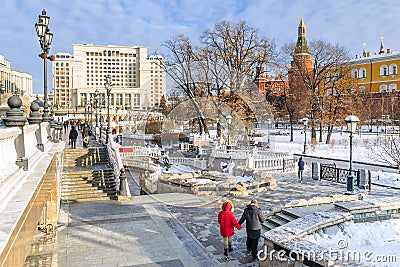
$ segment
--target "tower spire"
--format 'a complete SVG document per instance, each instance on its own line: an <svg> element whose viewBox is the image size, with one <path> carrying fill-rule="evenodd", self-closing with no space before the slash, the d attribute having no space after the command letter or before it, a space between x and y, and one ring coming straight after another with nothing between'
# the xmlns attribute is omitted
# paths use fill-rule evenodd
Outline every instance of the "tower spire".
<svg viewBox="0 0 400 267"><path fill-rule="evenodd" d="M384 37L381 37L380 51L379 54L383 54L384 52L384 42L383 44Z"/></svg>
<svg viewBox="0 0 400 267"><path fill-rule="evenodd" d="M300 18L300 22L298 28L298 35L297 42L295 50L295 54L309 54L309 50L307 41L306 36L306 29L303 18L301 16Z"/></svg>

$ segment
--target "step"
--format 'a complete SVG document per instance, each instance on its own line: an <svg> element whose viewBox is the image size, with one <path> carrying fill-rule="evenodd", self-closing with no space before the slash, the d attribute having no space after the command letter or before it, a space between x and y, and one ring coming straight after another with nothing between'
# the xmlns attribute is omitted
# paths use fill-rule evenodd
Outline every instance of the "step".
<svg viewBox="0 0 400 267"><path fill-rule="evenodd" d="M103 182L115 181L113 176L96 177L90 176L88 177L62 177L61 181L62 183L66 182L73 183L78 183L82 181L85 182L89 183L96 182L105 181Z"/></svg>
<svg viewBox="0 0 400 267"><path fill-rule="evenodd" d="M97 201L114 200L118 200L118 197L116 196L114 197L102 197L86 198L82 198L68 199L64 199L62 200L67 200L75 202L93 202Z"/></svg>
<svg viewBox="0 0 400 267"><path fill-rule="evenodd" d="M275 213L274 216L275 216L281 220L288 222L295 220L296 218L291 216L287 214L281 213L283 212L277 212L279 213Z"/></svg>
<svg viewBox="0 0 400 267"><path fill-rule="evenodd" d="M116 190L103 192L104 191L95 190L97 191L86 191L70 192L66 192L61 194L61 198L65 199L67 197L77 197L84 198L82 197L87 196L89 197L94 195L103 197L104 196L111 196L115 195L117 191Z"/></svg>
<svg viewBox="0 0 400 267"><path fill-rule="evenodd" d="M113 195L116 191L115 189L103 190L94 187L91 188L93 189L87 188L81 190L63 191L61 195L64 196L69 195L67 196L78 195L95 195L104 196Z"/></svg>
<svg viewBox="0 0 400 267"><path fill-rule="evenodd" d="M77 172L63 172L63 177L104 177L102 176L107 177L105 176L112 177L113 175L113 171L100 172L96 171L81 171Z"/></svg>
<svg viewBox="0 0 400 267"><path fill-rule="evenodd" d="M69 184L63 184L62 186L62 190L68 190L70 191L75 189L80 190L83 188L91 188L102 189L115 188L116 183L110 182L109 183L105 183L105 185L101 185L100 183L87 183Z"/></svg>
<svg viewBox="0 0 400 267"><path fill-rule="evenodd" d="M286 224L287 222L278 218L274 216L270 216L272 217L267 218L267 222L276 226L280 226Z"/></svg>
<svg viewBox="0 0 400 267"><path fill-rule="evenodd" d="M291 208L287 208L289 209L282 209L281 213L285 214L296 219L301 217L301 215L296 212Z"/></svg>
<svg viewBox="0 0 400 267"><path fill-rule="evenodd" d="M87 197L89 196L77 197L72 197L62 198L62 200L66 200L78 202L88 202L97 201L108 200L113 199L111 200L116 200L118 199L117 195L113 196L93 196Z"/></svg>
<svg viewBox="0 0 400 267"><path fill-rule="evenodd" d="M277 227L275 225L270 223L267 221L266 220L263 224L262 222L262 226L268 231L273 229Z"/></svg>
<svg viewBox="0 0 400 267"><path fill-rule="evenodd" d="M111 187L115 185L115 181L113 180L108 180L106 181L98 181L80 182L82 181L74 182L68 182L68 181L61 184L62 188L66 188L81 187L89 186L98 187Z"/></svg>

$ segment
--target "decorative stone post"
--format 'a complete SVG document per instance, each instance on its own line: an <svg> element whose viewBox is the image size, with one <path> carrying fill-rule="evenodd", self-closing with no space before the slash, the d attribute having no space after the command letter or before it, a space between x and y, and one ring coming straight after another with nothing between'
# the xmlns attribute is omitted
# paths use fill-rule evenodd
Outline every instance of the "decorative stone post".
<svg viewBox="0 0 400 267"><path fill-rule="evenodd" d="M15 141L17 156L18 157L16 163L20 168L22 167L24 171L28 171L28 160L25 156L24 130L24 126L28 120L23 116L23 112L21 111L22 101L18 96L14 95L8 99L7 103L10 108L6 113L6 118L3 119L4 123L6 127L20 127L22 134L17 137Z"/></svg>
<svg viewBox="0 0 400 267"><path fill-rule="evenodd" d="M31 103L30 109L31 111L29 116L28 119L29 124L38 124L39 127L37 131L36 129L35 135L37 140L37 148L43 152L44 150L44 146L42 140L41 130L41 126L42 118L39 112L38 113L39 107L38 103L34 101L34 102Z"/></svg>
<svg viewBox="0 0 400 267"><path fill-rule="evenodd" d="M125 169L123 168L121 168L120 173L120 178L119 176L120 182L119 194L122 196L127 196L127 190L126 181L127 183L126 178Z"/></svg>

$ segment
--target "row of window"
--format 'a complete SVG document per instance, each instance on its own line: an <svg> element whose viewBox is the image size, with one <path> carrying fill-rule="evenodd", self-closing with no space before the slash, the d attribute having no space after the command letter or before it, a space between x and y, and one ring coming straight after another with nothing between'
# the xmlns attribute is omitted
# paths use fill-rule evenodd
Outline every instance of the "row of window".
<svg viewBox="0 0 400 267"><path fill-rule="evenodd" d="M110 104L113 105L121 106L122 105L126 105L136 107L140 106L140 94L125 94L119 93L117 94L110 94ZM95 99L95 94L91 93L89 94L85 93L81 93L81 103L79 104L83 105L87 103L91 100ZM102 93L101 93L97 95L97 99L100 106L105 106L106 102L106 94ZM122 101L125 100L125 102Z"/></svg>
<svg viewBox="0 0 400 267"><path fill-rule="evenodd" d="M397 84L390 84L389 86L384 84L383 84L379 86L379 92L393 92L397 91ZM360 86L359 89L360 91L365 92L366 92L366 90L365 86Z"/></svg>
<svg viewBox="0 0 400 267"><path fill-rule="evenodd" d="M381 65L380 68L380 76L397 75L398 70L396 64L392 64L388 66L386 65ZM359 70L357 69L353 69L352 72L352 77L355 78L366 78L366 68L360 68Z"/></svg>
<svg viewBox="0 0 400 267"><path fill-rule="evenodd" d="M136 57L136 54L130 53L122 53L118 51L108 51L104 50L103 52L86 52L86 55L89 56L111 56L128 57Z"/></svg>
<svg viewBox="0 0 400 267"><path fill-rule="evenodd" d="M133 62L131 61L135 62L137 60L135 59L121 59L121 60L117 58L118 59L113 59L107 58L109 59L103 58L105 59L101 58L87 58L87 60L94 61L92 60L98 61L96 60L103 61L117 62L121 61L122 62L126 61L124 62Z"/></svg>

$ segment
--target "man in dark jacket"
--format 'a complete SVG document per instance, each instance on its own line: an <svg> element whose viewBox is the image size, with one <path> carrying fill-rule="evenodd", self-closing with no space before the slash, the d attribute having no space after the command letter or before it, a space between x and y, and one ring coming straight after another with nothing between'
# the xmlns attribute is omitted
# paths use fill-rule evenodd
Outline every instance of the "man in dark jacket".
<svg viewBox="0 0 400 267"><path fill-rule="evenodd" d="M302 181L302 176L304 169L305 162L303 161L302 157L299 158L298 167L298 177L300 181L301 183Z"/></svg>
<svg viewBox="0 0 400 267"><path fill-rule="evenodd" d="M243 213L238 223L241 224L246 220L246 228L247 238L246 242L247 252L250 253L251 251L252 258L253 260L257 259L258 245L258 241L261 235L261 223L265 222L265 218L259 207L257 200L252 199L250 204L246 208Z"/></svg>
<svg viewBox="0 0 400 267"><path fill-rule="evenodd" d="M72 126L69 134L69 139L71 144L71 148L76 148L76 142L78 135L78 133L74 126Z"/></svg>

